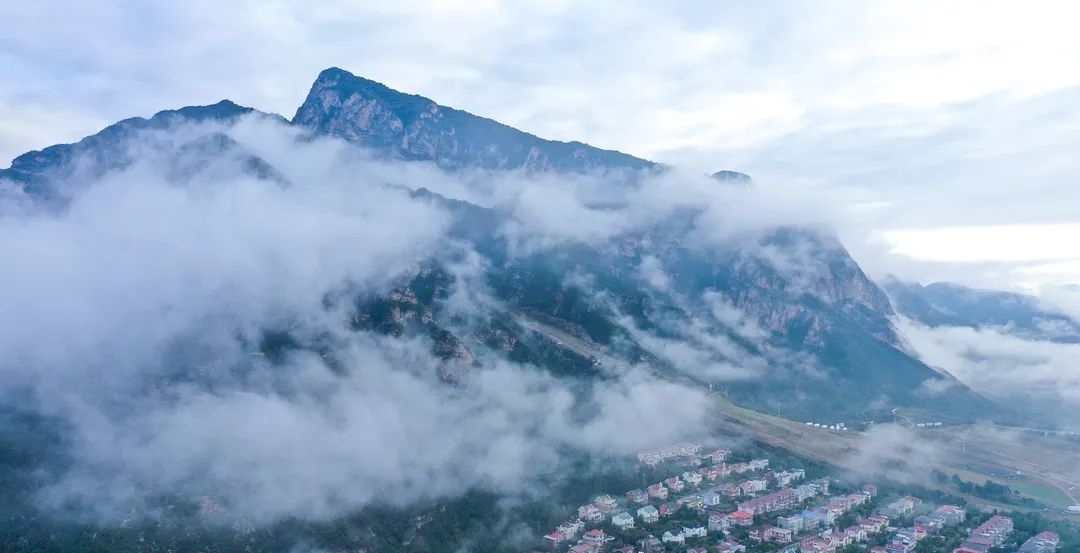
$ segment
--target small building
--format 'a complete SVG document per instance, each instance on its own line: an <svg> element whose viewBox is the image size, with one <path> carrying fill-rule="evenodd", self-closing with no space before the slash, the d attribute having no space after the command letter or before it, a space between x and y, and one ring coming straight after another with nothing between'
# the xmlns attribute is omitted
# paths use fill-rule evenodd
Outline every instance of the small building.
<svg viewBox="0 0 1080 553"><path fill-rule="evenodd" d="M696 509L700 508L704 505L702 497L698 495L690 495L678 499L676 502L679 506L692 509Z"/></svg>
<svg viewBox="0 0 1080 553"><path fill-rule="evenodd" d="M662 553L666 548L660 540L651 534L638 542L639 549L644 553Z"/></svg>
<svg viewBox="0 0 1080 553"><path fill-rule="evenodd" d="M612 516L612 524L617 528L623 531L634 528L634 517L625 511Z"/></svg>
<svg viewBox="0 0 1080 553"><path fill-rule="evenodd" d="M567 540L571 539L583 530L584 526L583 522L574 516L558 526L556 530L564 535Z"/></svg>
<svg viewBox="0 0 1080 553"><path fill-rule="evenodd" d="M795 533L802 531L803 527L803 519L800 515L796 514L794 515L778 517L777 520L777 526L790 530Z"/></svg>
<svg viewBox="0 0 1080 553"><path fill-rule="evenodd" d="M705 491L701 496L703 505L708 506L715 506L719 504L721 500L720 495L714 491Z"/></svg>
<svg viewBox="0 0 1080 553"><path fill-rule="evenodd" d="M732 526L732 521L729 515L716 512L714 512L709 514L708 523L708 530L715 532L720 532L728 530Z"/></svg>
<svg viewBox="0 0 1080 553"><path fill-rule="evenodd" d="M604 515L594 504L590 504L579 507L578 514L579 519L588 522L598 522L604 519Z"/></svg>
<svg viewBox="0 0 1080 553"><path fill-rule="evenodd" d="M717 544L716 549L717 553L744 553L747 548L743 545L731 540L724 540Z"/></svg>
<svg viewBox="0 0 1080 553"><path fill-rule="evenodd" d="M795 533L788 529L769 526L766 529L764 535L765 541L780 543L788 543L792 541Z"/></svg>
<svg viewBox="0 0 1080 553"><path fill-rule="evenodd" d="M654 523L658 521L660 517L658 509L651 505L646 505L646 506L639 508L637 512L638 517L640 517L644 523Z"/></svg>
<svg viewBox="0 0 1080 553"><path fill-rule="evenodd" d="M592 529L584 534L582 540L584 543L596 546L601 546L606 542L613 538L608 537L602 529Z"/></svg>
<svg viewBox="0 0 1080 553"><path fill-rule="evenodd" d="M609 513L613 511L617 504L616 500L609 495L601 495L596 498L593 503L603 513Z"/></svg>
<svg viewBox="0 0 1080 553"><path fill-rule="evenodd" d="M562 533L557 531L551 533L544 536L545 543L554 548L565 541L567 537Z"/></svg>
<svg viewBox="0 0 1080 553"><path fill-rule="evenodd" d="M669 494L668 490L663 483L655 483L657 484L650 485L647 489L649 497L661 500L662 501L667 499Z"/></svg>
<svg viewBox="0 0 1080 553"><path fill-rule="evenodd" d="M665 480L664 485L670 490L676 492L682 492L685 488L685 484L678 476L674 476Z"/></svg>
<svg viewBox="0 0 1080 553"><path fill-rule="evenodd" d="M685 537L682 532L676 533L672 533L671 531L667 531L663 534L661 539L663 543L674 543L681 544L685 543Z"/></svg>
<svg viewBox="0 0 1080 553"><path fill-rule="evenodd" d="M678 509L677 503L672 502L668 502L661 505L658 510L661 517L665 517L673 515Z"/></svg>
<svg viewBox="0 0 1080 553"><path fill-rule="evenodd" d="M737 526L748 527L753 525L753 514L743 511L736 511L729 514L733 524Z"/></svg>
<svg viewBox="0 0 1080 553"><path fill-rule="evenodd" d="M685 538L707 537L707 531L706 527L700 526L695 527L683 527L681 532Z"/></svg>
<svg viewBox="0 0 1080 553"><path fill-rule="evenodd" d="M688 485L693 486L699 486L702 480L702 475L698 472L695 471L693 472L688 471L683 473L682 478L686 483Z"/></svg>
<svg viewBox="0 0 1080 553"><path fill-rule="evenodd" d="M649 493L642 489L636 489L630 491L626 493L627 500L632 504L641 504L648 503L649 497Z"/></svg>

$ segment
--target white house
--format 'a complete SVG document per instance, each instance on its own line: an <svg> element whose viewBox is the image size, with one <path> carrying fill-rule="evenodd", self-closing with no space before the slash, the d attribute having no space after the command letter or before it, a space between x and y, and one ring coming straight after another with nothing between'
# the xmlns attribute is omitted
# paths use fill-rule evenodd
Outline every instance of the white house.
<svg viewBox="0 0 1080 553"><path fill-rule="evenodd" d="M685 538L700 537L705 537L707 534L707 529L704 527L682 527L682 534Z"/></svg>
<svg viewBox="0 0 1080 553"><path fill-rule="evenodd" d="M692 472L688 471L683 473L682 476L683 480L689 485L694 486L699 486L702 480L702 475L697 472Z"/></svg>
<svg viewBox="0 0 1080 553"><path fill-rule="evenodd" d="M713 512L709 515L708 522L708 530L716 532L721 532L727 530L731 524L731 518L726 514Z"/></svg>
<svg viewBox="0 0 1080 553"><path fill-rule="evenodd" d="M703 504L706 506L714 506L719 504L721 500L720 495L714 491L710 490L701 494Z"/></svg>
<svg viewBox="0 0 1080 553"><path fill-rule="evenodd" d="M637 514L642 520L645 523L656 523L659 519L659 512L657 508L651 505L647 505L638 509Z"/></svg>
<svg viewBox="0 0 1080 553"><path fill-rule="evenodd" d="M579 507L578 512L578 516L581 520L589 522L598 522L604 519L604 515L594 504L590 504Z"/></svg>
<svg viewBox="0 0 1080 553"><path fill-rule="evenodd" d="M662 536L662 542L667 543L674 543L681 544L685 543L685 537L682 532L674 534L670 531L666 531Z"/></svg>
<svg viewBox="0 0 1080 553"><path fill-rule="evenodd" d="M609 495L601 495L594 500L594 504L601 512L608 513L614 509L617 503L616 500Z"/></svg>
<svg viewBox="0 0 1080 553"><path fill-rule="evenodd" d="M622 512L612 516L612 524L621 530L626 530L634 528L634 518L628 512Z"/></svg>
<svg viewBox="0 0 1080 553"><path fill-rule="evenodd" d="M769 467L769 459L765 458L761 459L753 459L748 463L750 470L763 470Z"/></svg>

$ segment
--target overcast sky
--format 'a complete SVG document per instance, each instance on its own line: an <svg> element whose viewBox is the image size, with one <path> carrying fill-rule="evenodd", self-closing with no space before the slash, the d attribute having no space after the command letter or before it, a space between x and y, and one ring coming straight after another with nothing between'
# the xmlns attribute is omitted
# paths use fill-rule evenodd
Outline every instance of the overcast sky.
<svg viewBox="0 0 1080 553"><path fill-rule="evenodd" d="M122 118L224 99L291 117L319 70L332 65L552 139L576 140L698 170L735 169L751 173L762 186L816 190L837 198L850 215L836 223L855 256L874 273L893 272L919 280L952 279L983 286L1028 287L1077 281L1080 275L1079 152L1080 148L1080 35L1074 31L1080 7L1068 2L702 2L426 0L293 2L272 0L84 3L42 0L0 3L0 71L0 166L24 151L76 140Z"/></svg>

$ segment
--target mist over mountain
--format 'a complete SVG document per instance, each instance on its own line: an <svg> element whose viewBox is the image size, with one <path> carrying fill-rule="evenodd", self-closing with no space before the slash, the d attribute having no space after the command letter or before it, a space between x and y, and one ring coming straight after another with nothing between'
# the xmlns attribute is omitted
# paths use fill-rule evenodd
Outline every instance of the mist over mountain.
<svg viewBox="0 0 1080 553"><path fill-rule="evenodd" d="M731 171L699 176L580 143L553 142L330 68L320 74L292 122L226 101L125 120L81 141L19 156L0 176L0 254L8 267L0 297L0 396L10 434L41 424L39 458L17 462L20 504L78 520L109 523L162 514L174 500L193 503L211 498L228 512L262 524L295 517L327 520L370 504L398 505L458 496L475 488L498 493L541 493L566 454L621 454L709 433L709 390L754 409L803 418L873 419L901 406L959 421L1018 416L916 357L885 292L867 276L832 232L814 199L778 195ZM965 318L972 314L931 302L935 313Z"/></svg>

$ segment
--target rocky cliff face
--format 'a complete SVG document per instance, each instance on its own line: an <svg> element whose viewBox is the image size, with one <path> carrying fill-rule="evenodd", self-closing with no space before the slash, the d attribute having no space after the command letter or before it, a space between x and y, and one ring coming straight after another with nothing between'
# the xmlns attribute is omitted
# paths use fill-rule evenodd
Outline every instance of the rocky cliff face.
<svg viewBox="0 0 1080 553"><path fill-rule="evenodd" d="M646 363L675 377L712 385L722 378L698 366L754 366L760 377L730 385L731 398L753 407L783 403L788 414L855 413L882 402L949 409L957 416L986 413L991 405L960 385L931 400L916 393L921 383L940 375L905 352L892 322L895 314L884 292L868 278L835 237L819 229L780 227L705 247L686 245L696 214L691 209L653 227L616 236L602 244L571 243L522 255L511 254L502 226L512 214L433 194L413 183L395 183L411 189L413 200L437 202L452 218L448 240L483 257L484 283L495 302L467 321L444 305L455 278L443 268L447 259L433 259L387 290L352 301L351 327L356 331L422 337L445 364L448 379L492 354L578 377L593 376L600 357L631 363ZM433 162L447 169L633 173L660 167L652 162L583 144L551 141L334 69L321 73L291 123L317 135L334 136L395 159ZM146 130L163 130L184 122L217 122L223 125L165 148L169 177L181 184L192 175L238 166L251 176L285 186L289 185L270 163L253 155L229 133L227 124L254 111L229 102L162 112L149 119L129 118L75 144L55 146L20 156L0 178L17 184L30 196L48 201L62 192L61 182L77 168L99 175L134 162L130 140ZM646 259L661 264L671 283L661 289L643 280L639 272ZM749 175L723 170L713 176L724 184L751 185ZM846 402L821 401L826 397L844 397ZM709 299L721 298L722 307L710 306Z"/></svg>
<svg viewBox="0 0 1080 553"><path fill-rule="evenodd" d="M615 169L636 170L652 168L655 164L623 153L599 149L582 143L545 140L494 121L440 105L427 98L402 93L335 67L321 73L292 120L293 124L308 128L318 133L339 137L401 159L431 161L444 168L523 169L531 171L607 171Z"/></svg>

